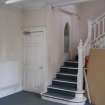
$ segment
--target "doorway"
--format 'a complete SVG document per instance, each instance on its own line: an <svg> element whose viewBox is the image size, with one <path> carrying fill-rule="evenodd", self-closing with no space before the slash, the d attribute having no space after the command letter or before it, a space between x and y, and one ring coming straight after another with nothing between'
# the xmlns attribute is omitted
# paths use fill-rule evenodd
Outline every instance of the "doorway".
<svg viewBox="0 0 105 105"><path fill-rule="evenodd" d="M69 60L69 41L70 29L69 23L66 23L64 29L64 60Z"/></svg>
<svg viewBox="0 0 105 105"><path fill-rule="evenodd" d="M46 45L45 30L46 29L42 28L38 27L40 28L33 28L28 30L30 31L26 31L24 37L24 90L33 92L38 93L40 93L44 91L45 81L45 79L46 67L47 69L46 65L47 61L46 63Z"/></svg>

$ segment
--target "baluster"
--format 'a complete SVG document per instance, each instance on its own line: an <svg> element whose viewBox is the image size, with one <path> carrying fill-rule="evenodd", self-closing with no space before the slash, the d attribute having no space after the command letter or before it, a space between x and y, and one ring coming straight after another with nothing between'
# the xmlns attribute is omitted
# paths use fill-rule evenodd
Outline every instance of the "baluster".
<svg viewBox="0 0 105 105"><path fill-rule="evenodd" d="M103 18L103 35L105 32L105 18Z"/></svg>
<svg viewBox="0 0 105 105"><path fill-rule="evenodd" d="M103 20L101 20L100 23L100 35L104 34L103 33Z"/></svg>
<svg viewBox="0 0 105 105"><path fill-rule="evenodd" d="M92 35L91 37L92 33L92 21L90 20L88 20L88 40L91 40Z"/></svg>
<svg viewBox="0 0 105 105"><path fill-rule="evenodd" d="M92 31L93 25L91 20L89 20L88 23L88 43L87 48L88 46L87 51L88 49L87 54L88 55L89 54L91 46L91 43L93 39L92 38ZM94 33L95 33L95 32L94 31ZM86 49L86 48L85 47L85 49Z"/></svg>
<svg viewBox="0 0 105 105"><path fill-rule="evenodd" d="M94 33L92 41L93 40L94 40L96 36L96 24L94 24L93 27L94 32L92 33Z"/></svg>
<svg viewBox="0 0 105 105"><path fill-rule="evenodd" d="M100 20L98 23L98 35L97 36L101 35L100 34Z"/></svg>
<svg viewBox="0 0 105 105"><path fill-rule="evenodd" d="M77 83L77 91L79 92L83 92L83 64L84 66L83 61L83 43L81 39L78 47L78 70ZM79 95L76 96L78 97L83 97L83 94L79 94Z"/></svg>

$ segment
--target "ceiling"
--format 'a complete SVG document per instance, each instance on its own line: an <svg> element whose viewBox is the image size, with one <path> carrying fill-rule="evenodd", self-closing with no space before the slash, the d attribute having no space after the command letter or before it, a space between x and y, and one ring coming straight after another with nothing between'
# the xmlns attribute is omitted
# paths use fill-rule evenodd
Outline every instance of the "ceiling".
<svg viewBox="0 0 105 105"><path fill-rule="evenodd" d="M26 8L24 9L29 8L38 8L43 7L47 5L59 6L72 4L77 3L88 1L93 1L91 0L22 0L22 1L11 4L8 4L8 5L17 7L22 8ZM0 0L2 4L7 0Z"/></svg>

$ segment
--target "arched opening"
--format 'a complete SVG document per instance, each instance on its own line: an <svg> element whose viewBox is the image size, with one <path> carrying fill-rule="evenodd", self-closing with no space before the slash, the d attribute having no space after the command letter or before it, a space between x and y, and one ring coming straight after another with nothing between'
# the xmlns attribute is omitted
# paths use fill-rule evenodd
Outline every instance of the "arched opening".
<svg viewBox="0 0 105 105"><path fill-rule="evenodd" d="M66 23L64 29L64 60L68 60L69 58L69 41L70 29L69 23Z"/></svg>

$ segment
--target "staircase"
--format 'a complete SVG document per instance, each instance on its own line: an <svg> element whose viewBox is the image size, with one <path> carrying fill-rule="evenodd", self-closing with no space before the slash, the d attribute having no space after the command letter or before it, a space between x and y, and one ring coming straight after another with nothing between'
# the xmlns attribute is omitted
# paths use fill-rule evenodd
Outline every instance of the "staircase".
<svg viewBox="0 0 105 105"><path fill-rule="evenodd" d="M77 82L78 66L78 62L77 60L75 61L66 61L64 62L64 66L61 67L59 72L56 74L56 78L53 79L52 84L53 85L48 86L47 92L42 94L42 98L46 100L52 101L69 105L84 105L86 100L85 96L83 100L82 98L82 100L77 98L76 96L80 95L79 94L83 94L84 92L84 91L81 93L78 91L77 90Z"/></svg>

